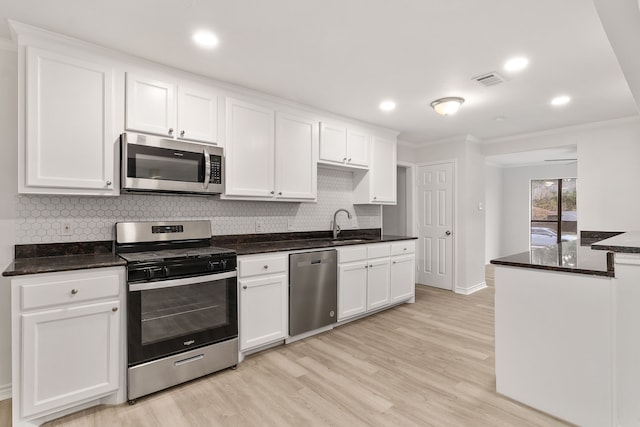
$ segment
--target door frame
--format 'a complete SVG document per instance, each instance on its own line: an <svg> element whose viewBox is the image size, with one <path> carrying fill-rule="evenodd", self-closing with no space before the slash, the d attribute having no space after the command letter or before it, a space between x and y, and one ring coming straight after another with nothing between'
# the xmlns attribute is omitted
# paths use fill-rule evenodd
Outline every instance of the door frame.
<svg viewBox="0 0 640 427"><path fill-rule="evenodd" d="M413 163L402 161L397 161L396 167L402 167L406 169L406 189L407 189L405 210L406 212L406 220L407 228L404 232L410 236L417 236L417 224L415 221L417 209L417 187L416 183L417 171L417 165Z"/></svg>
<svg viewBox="0 0 640 427"><path fill-rule="evenodd" d="M413 199L417 201L418 184L417 171L419 167L426 166L433 166L441 164L451 164L453 172L452 207L453 213L452 232L453 236L452 247L453 266L452 271L452 286L451 291L456 293L457 285L457 281L458 259L457 255L458 251L458 240L457 238L458 222L457 201L456 196L458 192L457 158L454 158L435 161L416 163L413 183L414 193ZM414 218L417 218L413 225L415 235L418 236L418 225L417 221L418 215L418 203L414 203ZM418 245L418 250L420 255L420 245ZM417 283L418 285L429 286L424 284ZM416 269L418 268L416 264Z"/></svg>

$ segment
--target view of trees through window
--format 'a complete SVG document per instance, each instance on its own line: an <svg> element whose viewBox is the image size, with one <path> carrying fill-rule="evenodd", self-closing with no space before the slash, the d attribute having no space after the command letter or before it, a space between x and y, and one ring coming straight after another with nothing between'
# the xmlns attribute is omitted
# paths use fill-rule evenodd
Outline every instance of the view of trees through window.
<svg viewBox="0 0 640 427"><path fill-rule="evenodd" d="M531 247L542 247L559 243L565 241L577 240L577 203L576 182L575 178L531 180Z"/></svg>

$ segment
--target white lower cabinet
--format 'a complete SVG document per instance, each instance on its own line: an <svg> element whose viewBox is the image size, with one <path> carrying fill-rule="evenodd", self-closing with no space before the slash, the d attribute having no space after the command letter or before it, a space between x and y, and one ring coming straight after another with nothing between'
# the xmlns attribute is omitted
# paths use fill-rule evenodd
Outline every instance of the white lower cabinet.
<svg viewBox="0 0 640 427"><path fill-rule="evenodd" d="M391 282L391 303L401 302L415 297L415 241L404 241L392 244L391 249L391 268L390 272Z"/></svg>
<svg viewBox="0 0 640 427"><path fill-rule="evenodd" d="M288 335L288 254L279 254L275 255L250 255L238 257L240 304L240 328L239 332L241 352L285 339Z"/></svg>
<svg viewBox="0 0 640 427"><path fill-rule="evenodd" d="M411 241L402 241L391 244L387 243L380 243L338 248L338 321L352 318L400 302L407 302L413 299L415 295L415 243Z"/></svg>
<svg viewBox="0 0 640 427"><path fill-rule="evenodd" d="M100 399L111 396L113 404L124 401L122 378L125 367L124 353L125 343L122 328L122 315L124 280L124 268L118 267L24 276L12 279L12 316L13 426L35 425L64 414L76 406L103 403Z"/></svg>

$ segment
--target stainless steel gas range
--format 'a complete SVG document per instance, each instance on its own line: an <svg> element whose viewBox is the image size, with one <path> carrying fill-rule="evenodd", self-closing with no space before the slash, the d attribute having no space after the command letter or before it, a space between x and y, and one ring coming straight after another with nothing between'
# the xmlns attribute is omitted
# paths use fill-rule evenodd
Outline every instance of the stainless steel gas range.
<svg viewBox="0 0 640 427"><path fill-rule="evenodd" d="M128 400L133 403L136 398L236 365L238 361L238 324L236 255L234 251L210 246L211 226L209 221L171 221L167 222L125 222L116 224L116 253L127 261L128 381Z"/></svg>

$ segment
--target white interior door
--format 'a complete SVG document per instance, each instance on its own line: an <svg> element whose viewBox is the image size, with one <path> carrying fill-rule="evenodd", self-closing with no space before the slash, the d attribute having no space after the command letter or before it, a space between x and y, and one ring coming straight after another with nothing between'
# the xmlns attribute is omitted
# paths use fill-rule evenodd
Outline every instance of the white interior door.
<svg viewBox="0 0 640 427"><path fill-rule="evenodd" d="M453 206L453 162L434 165L422 166L418 167L418 193L419 197L418 216L419 257L418 262L418 283L450 290L453 290L453 223L454 219Z"/></svg>

